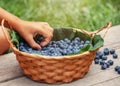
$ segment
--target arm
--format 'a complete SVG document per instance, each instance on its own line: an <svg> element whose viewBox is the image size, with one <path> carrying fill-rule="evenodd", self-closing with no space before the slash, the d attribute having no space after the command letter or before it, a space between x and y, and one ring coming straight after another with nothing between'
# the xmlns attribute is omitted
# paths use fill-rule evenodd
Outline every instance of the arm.
<svg viewBox="0 0 120 86"><path fill-rule="evenodd" d="M30 46L37 49L41 49L41 46L44 46L48 44L52 38L53 36L53 28L49 26L49 24L45 22L31 22L22 20L10 13L1 8L0 9L0 21L3 19L7 20L7 21L13 28L15 30L28 42ZM44 41L43 41L39 44L36 43L33 38L36 34L40 34L44 37Z"/></svg>
<svg viewBox="0 0 120 86"><path fill-rule="evenodd" d="M3 20L1 19L3 19L7 20L10 25L12 25L13 28L15 28L18 23L19 21L20 23L20 19L12 14L6 11L0 7L0 22ZM0 24L1 24L2 23L0 23Z"/></svg>

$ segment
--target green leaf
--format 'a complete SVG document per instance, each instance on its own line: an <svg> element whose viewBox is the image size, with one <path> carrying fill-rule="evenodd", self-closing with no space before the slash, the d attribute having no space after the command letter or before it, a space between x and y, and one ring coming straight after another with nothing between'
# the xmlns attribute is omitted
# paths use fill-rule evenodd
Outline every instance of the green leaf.
<svg viewBox="0 0 120 86"><path fill-rule="evenodd" d="M96 35L92 38L92 42L93 46L90 50L91 51L93 51L101 47L102 46L103 46L104 41L102 37L100 35Z"/></svg>
<svg viewBox="0 0 120 86"><path fill-rule="evenodd" d="M7 31L9 32L11 37L11 41L18 49L19 45L19 40L20 38L18 34L16 34L18 33L13 30L11 31L12 30Z"/></svg>
<svg viewBox="0 0 120 86"><path fill-rule="evenodd" d="M88 51L92 48L92 44L88 44L88 45L82 48L81 47L80 53L82 53L86 51Z"/></svg>

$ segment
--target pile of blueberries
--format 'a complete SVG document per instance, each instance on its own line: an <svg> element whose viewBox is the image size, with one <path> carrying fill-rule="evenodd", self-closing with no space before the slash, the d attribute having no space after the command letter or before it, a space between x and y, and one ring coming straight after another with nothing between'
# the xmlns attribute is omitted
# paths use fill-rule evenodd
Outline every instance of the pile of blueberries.
<svg viewBox="0 0 120 86"><path fill-rule="evenodd" d="M108 59L108 55L110 55L110 53L115 60L116 58L117 60L118 56L115 51L115 49L111 49L109 50L108 48L104 48L103 52L99 51L96 53L96 58L94 60L95 65L96 64L100 64L101 65L101 69L104 70L108 68L114 64L114 61L112 60L106 60ZM120 74L120 66L117 66L114 68L117 73Z"/></svg>
<svg viewBox="0 0 120 86"><path fill-rule="evenodd" d="M88 40L84 41L79 38L80 37L76 37L72 40L67 39L69 38L62 39L64 40L55 41L51 41L48 45L44 47L40 50L37 50L32 48L28 45L29 44L24 41L21 41L19 45L19 50L25 52L32 54L30 53L32 53L44 55L49 56L60 56L72 54L79 52L81 49L82 48L88 45L89 43L90 45L90 41ZM37 43L40 43L41 39L40 41L37 41Z"/></svg>

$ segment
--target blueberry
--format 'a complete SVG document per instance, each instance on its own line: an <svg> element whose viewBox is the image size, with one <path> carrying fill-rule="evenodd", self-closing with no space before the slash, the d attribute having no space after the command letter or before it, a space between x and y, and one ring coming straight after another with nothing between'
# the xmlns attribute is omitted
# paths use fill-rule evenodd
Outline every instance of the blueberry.
<svg viewBox="0 0 120 86"><path fill-rule="evenodd" d="M40 41L36 41L37 44L40 44Z"/></svg>
<svg viewBox="0 0 120 86"><path fill-rule="evenodd" d="M79 49L75 48L73 50L74 54L75 53L79 52Z"/></svg>
<svg viewBox="0 0 120 86"><path fill-rule="evenodd" d="M120 67L117 71L118 74L120 74Z"/></svg>
<svg viewBox="0 0 120 86"><path fill-rule="evenodd" d="M53 41L52 40L52 44L55 44L57 42ZM60 39L60 41L61 41L61 40Z"/></svg>
<svg viewBox="0 0 120 86"><path fill-rule="evenodd" d="M95 58L96 59L100 59L100 58L97 54Z"/></svg>
<svg viewBox="0 0 120 86"><path fill-rule="evenodd" d="M51 56L57 56L57 53L52 53Z"/></svg>
<svg viewBox="0 0 120 86"><path fill-rule="evenodd" d="M38 39L36 40L39 44L42 40L43 42L43 37L38 37Z"/></svg>
<svg viewBox="0 0 120 86"><path fill-rule="evenodd" d="M99 64L99 59L95 59L94 62L95 64Z"/></svg>
<svg viewBox="0 0 120 86"><path fill-rule="evenodd" d="M110 65L110 63L106 62L108 63L105 63L107 66L108 69Z"/></svg>
<svg viewBox="0 0 120 86"><path fill-rule="evenodd" d="M103 60L107 60L107 56L103 55L101 59Z"/></svg>
<svg viewBox="0 0 120 86"><path fill-rule="evenodd" d="M41 52L39 51L34 52L37 54L41 54Z"/></svg>
<svg viewBox="0 0 120 86"><path fill-rule="evenodd" d="M85 47L84 46L82 43L80 46L79 44L80 48L81 48Z"/></svg>
<svg viewBox="0 0 120 86"><path fill-rule="evenodd" d="M116 70L114 71L118 71L119 68L120 70L120 66L116 66L114 69Z"/></svg>
<svg viewBox="0 0 120 86"><path fill-rule="evenodd" d="M96 55L98 55L103 52L98 51L97 50Z"/></svg>
<svg viewBox="0 0 120 86"><path fill-rule="evenodd" d="M30 53L32 53L32 48L29 48L28 51Z"/></svg>
<svg viewBox="0 0 120 86"><path fill-rule="evenodd" d="M62 54L58 51L56 51L55 54L57 56L61 56Z"/></svg>
<svg viewBox="0 0 120 86"><path fill-rule="evenodd" d="M24 52L28 52L25 48L21 50Z"/></svg>
<svg viewBox="0 0 120 86"><path fill-rule="evenodd" d="M74 40L80 41L80 38L78 37L77 36Z"/></svg>
<svg viewBox="0 0 120 86"><path fill-rule="evenodd" d="M62 53L64 55L68 54L67 53L67 50L65 48Z"/></svg>
<svg viewBox="0 0 120 86"><path fill-rule="evenodd" d="M67 52L68 54L72 54L74 52L72 50L68 49L67 48Z"/></svg>
<svg viewBox="0 0 120 86"><path fill-rule="evenodd" d="M24 46L20 46L19 48L21 51L26 48Z"/></svg>
<svg viewBox="0 0 120 86"><path fill-rule="evenodd" d="M110 52L110 54L114 54L115 53L115 49L111 49Z"/></svg>
<svg viewBox="0 0 120 86"><path fill-rule="evenodd" d="M85 40L85 44L89 44L90 42L88 39L86 42Z"/></svg>
<svg viewBox="0 0 120 86"><path fill-rule="evenodd" d="M113 58L116 58L114 59L118 58L118 55L117 54L113 54Z"/></svg>
<svg viewBox="0 0 120 86"><path fill-rule="evenodd" d="M20 46L23 46L25 44L22 42L20 42Z"/></svg>
<svg viewBox="0 0 120 86"><path fill-rule="evenodd" d="M109 49L108 48L104 48L104 52L105 50L109 51Z"/></svg>
<svg viewBox="0 0 120 86"><path fill-rule="evenodd" d="M109 55L109 49L108 48L104 48L104 52L103 50L104 55Z"/></svg>
<svg viewBox="0 0 120 86"><path fill-rule="evenodd" d="M81 44L84 44L84 41L81 41Z"/></svg>
<svg viewBox="0 0 120 86"><path fill-rule="evenodd" d="M64 44L64 47L65 49L68 48L69 45L68 44Z"/></svg>
<svg viewBox="0 0 120 86"><path fill-rule="evenodd" d="M111 65L113 65L114 62L112 60L108 60L107 64L108 63Z"/></svg>
<svg viewBox="0 0 120 86"><path fill-rule="evenodd" d="M101 64L101 69L103 70L107 69L108 65L107 67L107 64L103 64L102 66Z"/></svg>
<svg viewBox="0 0 120 86"><path fill-rule="evenodd" d="M64 41L69 44L71 41L69 39L65 38Z"/></svg>
<svg viewBox="0 0 120 86"><path fill-rule="evenodd" d="M54 49L55 48L58 47L57 44L53 44Z"/></svg>
<svg viewBox="0 0 120 86"><path fill-rule="evenodd" d="M62 49L64 49L64 45L62 44L61 43L59 47Z"/></svg>
<svg viewBox="0 0 120 86"><path fill-rule="evenodd" d="M102 52L98 54L100 55L98 55L102 60L103 53Z"/></svg>
<svg viewBox="0 0 120 86"><path fill-rule="evenodd" d="M85 47L89 44L84 44L84 48Z"/></svg>
<svg viewBox="0 0 120 86"><path fill-rule="evenodd" d="M106 64L105 63L105 61L100 61L100 65Z"/></svg>
<svg viewBox="0 0 120 86"><path fill-rule="evenodd" d="M69 46L73 46L71 47L75 46L74 43L71 42L69 45Z"/></svg>
<svg viewBox="0 0 120 86"><path fill-rule="evenodd" d="M74 48L70 45L69 44L68 49L72 50L70 49L72 49Z"/></svg>

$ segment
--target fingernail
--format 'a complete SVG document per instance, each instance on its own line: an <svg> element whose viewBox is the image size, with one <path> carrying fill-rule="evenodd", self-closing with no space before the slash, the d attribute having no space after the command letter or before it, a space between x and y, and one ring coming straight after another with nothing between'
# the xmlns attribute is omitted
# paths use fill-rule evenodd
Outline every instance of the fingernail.
<svg viewBox="0 0 120 86"><path fill-rule="evenodd" d="M38 50L41 50L41 46L40 47L39 45Z"/></svg>

